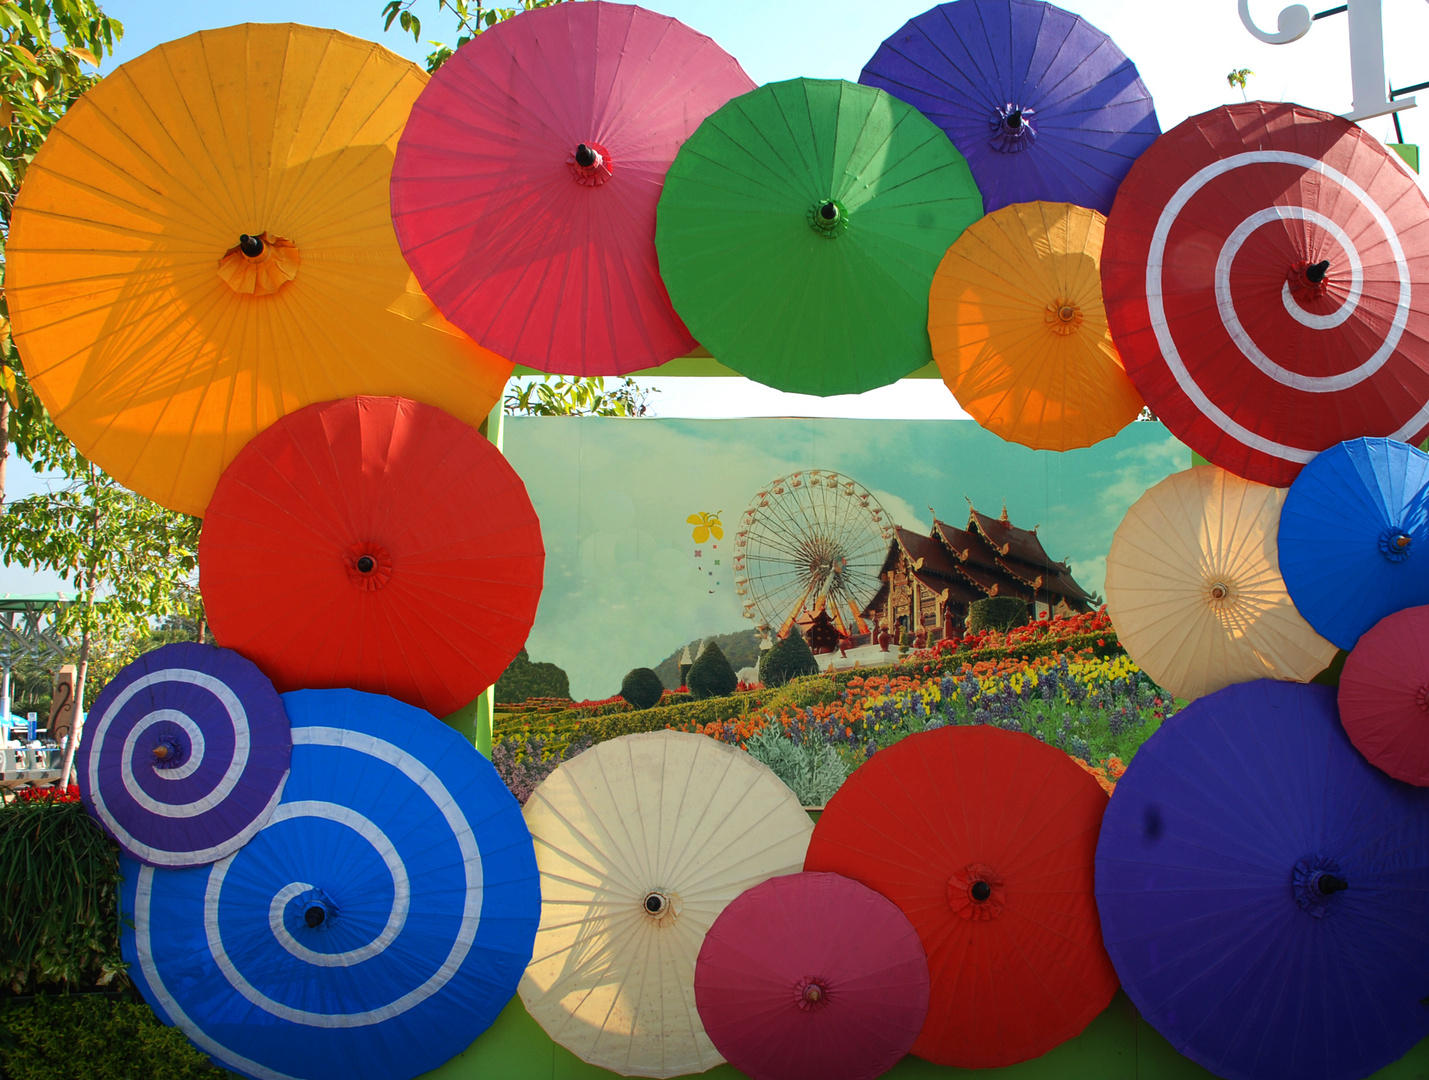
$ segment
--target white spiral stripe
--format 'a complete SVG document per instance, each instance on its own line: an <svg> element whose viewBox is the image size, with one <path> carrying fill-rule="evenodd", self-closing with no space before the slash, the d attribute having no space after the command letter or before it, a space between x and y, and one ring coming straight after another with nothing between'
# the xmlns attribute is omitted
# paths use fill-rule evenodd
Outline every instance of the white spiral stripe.
<svg viewBox="0 0 1429 1080"><path fill-rule="evenodd" d="M293 898L317 887L305 882L292 882L275 894L269 908L269 925L280 945L300 960L317 966L341 967L354 965L383 952L397 936L405 924L410 906L410 883L404 866L392 842L379 827L356 811L327 802L299 801L279 807L269 824L298 817L314 817L329 820L352 829L371 845L385 863L393 883L393 905L383 929L374 940L358 948L338 953L324 953L309 948L294 938L284 922L284 909ZM209 888L217 897L231 860L225 860L221 871L217 866L209 881Z"/></svg>
<svg viewBox="0 0 1429 1080"><path fill-rule="evenodd" d="M1399 273L1400 291L1390 334L1397 341L1407 322L1412 291L1406 259L1390 220L1351 178L1316 158L1290 152L1265 150L1245 152L1211 163L1190 177L1169 200L1157 221L1147 258L1146 285L1149 321L1173 378L1202 415L1247 447L1279 459L1304 464L1319 452L1290 446L1268 439L1240 425L1210 400L1189 373L1172 336L1165 313L1163 287L1165 252L1169 233L1184 206L1210 181L1235 169L1258 163L1294 164L1332 180L1356 197L1375 219L1389 243ZM1402 438L1418 431L1429 419L1429 402L1391 438Z"/></svg>
<svg viewBox="0 0 1429 1080"><path fill-rule="evenodd" d="M156 777L166 780L182 780L200 768L206 748L205 739L197 724L186 715L174 709L159 709L148 714L135 724L124 740L121 762L121 772L125 789L144 809L167 816L188 817L204 811L187 809L199 803L184 804L178 813L168 814L170 804L151 798L139 785L133 773L133 753L140 736L154 725L168 722L182 728L190 739L190 757L181 766L170 769L159 768L156 763L152 768Z"/></svg>
<svg viewBox="0 0 1429 1080"><path fill-rule="evenodd" d="M141 866L136 886L135 910L134 917L136 950L141 970L152 992L172 1023L176 1026L197 1046L222 1063L241 1070L260 1080L303 1080L288 1074L279 1072L243 1056L213 1039L189 1017L164 984L153 955L150 936L153 866Z"/></svg>
<svg viewBox="0 0 1429 1080"><path fill-rule="evenodd" d="M1351 289L1337 311L1324 315L1307 312L1296 303L1287 280L1282 284L1282 302L1292 318L1311 329L1332 329L1344 323L1356 310L1363 291L1363 268L1359 253L1348 236L1338 224L1319 212L1300 207L1276 207L1262 210L1250 216L1233 231L1223 246L1216 266L1215 287L1217 306L1227 330L1245 355L1263 372L1284 385L1308 392L1329 392L1350 387L1375 373L1391 355L1402 335L1393 335L1370 359L1351 371L1324 377L1305 376L1282 367L1260 350L1244 329L1235 310L1229 282L1233 261L1247 238L1262 225L1273 221L1296 220L1310 221L1331 234L1346 254L1351 265Z"/></svg>
<svg viewBox="0 0 1429 1080"><path fill-rule="evenodd" d="M419 986L384 1006L359 1012L327 1014L296 1009L274 1001L250 985L231 962L224 945L219 920L219 887L235 854L212 866L205 894L204 928L214 961L230 985L247 1000L277 1018L317 1028L358 1028L397 1017L438 992L457 972L470 950L479 927L483 896L481 854L472 829L444 784L423 762L397 746L364 733L346 729L314 726L293 728L292 744L329 746L363 753L396 768L420 787L445 819L462 854L466 885L460 927L449 953L438 970ZM136 933L142 970L153 985L160 985L149 945L149 921L136 917ZM281 806L273 821L283 820ZM300 807L311 804L300 802L291 805ZM167 997L160 997L167 1009Z"/></svg>
<svg viewBox="0 0 1429 1080"><path fill-rule="evenodd" d="M245 770L251 750L251 734L244 705L224 682L206 673L188 668L168 668L143 675L120 693L95 724L88 760L88 787L95 810L111 833L128 852L145 861L164 866L183 866L215 861L236 851L257 834L280 799L287 773L260 815L236 836L205 849L172 850L157 848L136 838L118 822L106 802L98 779L104 741L125 705L139 692L158 683L173 681L186 683L208 690L224 705L234 729L234 757L218 783L206 796L187 804L156 802L137 786L129 759L133 746L126 737L121 773L126 793L140 805L167 818L195 816L214 808L233 791Z"/></svg>

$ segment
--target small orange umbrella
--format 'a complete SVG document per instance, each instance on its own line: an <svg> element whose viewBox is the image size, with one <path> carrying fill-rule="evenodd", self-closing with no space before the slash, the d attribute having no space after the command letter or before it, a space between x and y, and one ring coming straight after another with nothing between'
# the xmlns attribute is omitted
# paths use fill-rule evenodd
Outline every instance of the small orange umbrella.
<svg viewBox="0 0 1429 1080"><path fill-rule="evenodd" d="M1063 450L1087 446L1111 436L1136 418L1144 403L1126 375L1108 328L1102 297L1099 265L1105 218L1094 210L1063 203L1034 202L1009 205L975 222L950 246L931 285L928 328L934 357L945 381L961 405L983 426L1006 440L1038 449Z"/></svg>
<svg viewBox="0 0 1429 1080"><path fill-rule="evenodd" d="M28 376L57 423L84 453L122 483L172 509L202 516L222 470L255 434L304 405L362 394L401 395L443 408L467 423L479 425L499 397L512 365L478 346L440 316L418 287L400 252L390 219L389 186L395 146L426 77L416 66L374 44L333 31L293 25L244 25L200 33L158 47L117 69L82 97L59 122L36 157L18 201L7 251L6 289L17 343Z"/></svg>

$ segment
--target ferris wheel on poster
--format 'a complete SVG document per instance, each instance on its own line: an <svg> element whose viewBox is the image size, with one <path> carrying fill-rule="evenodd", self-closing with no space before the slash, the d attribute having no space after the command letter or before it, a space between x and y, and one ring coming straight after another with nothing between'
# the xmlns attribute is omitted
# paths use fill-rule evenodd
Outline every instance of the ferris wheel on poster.
<svg viewBox="0 0 1429 1080"><path fill-rule="evenodd" d="M741 518L736 534L733 564L736 591L745 617L753 621L762 636L784 636L799 618L825 612L838 630L850 635L869 631L862 614L881 586L879 576L895 527L877 500L865 487L838 473L811 470L778 477L756 493Z"/></svg>

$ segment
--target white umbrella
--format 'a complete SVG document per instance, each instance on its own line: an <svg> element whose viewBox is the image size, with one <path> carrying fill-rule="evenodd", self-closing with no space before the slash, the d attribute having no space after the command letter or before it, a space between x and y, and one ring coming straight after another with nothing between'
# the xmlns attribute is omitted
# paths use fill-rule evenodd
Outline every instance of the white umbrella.
<svg viewBox="0 0 1429 1080"><path fill-rule="evenodd" d="M1328 666L1337 648L1314 631L1293 605L1278 567L1277 530L1286 490L1251 482L1210 465L1171 475L1150 489L1132 506L1115 532L1107 561L1106 590L1108 613L1128 654L1156 682L1175 697L1193 699L1232 684L1266 678L1306 682Z"/></svg>
<svg viewBox="0 0 1429 1080"><path fill-rule="evenodd" d="M699 1022L694 990L695 962L707 931L726 905L746 889L772 877L801 871L813 825L790 789L767 767L742 751L703 736L661 730L603 742L561 766L538 787L524 807L541 874L542 914L532 961L519 986L526 1008L553 1039L587 1062L626 1075L666 1077L702 1072L723 1061Z"/></svg>

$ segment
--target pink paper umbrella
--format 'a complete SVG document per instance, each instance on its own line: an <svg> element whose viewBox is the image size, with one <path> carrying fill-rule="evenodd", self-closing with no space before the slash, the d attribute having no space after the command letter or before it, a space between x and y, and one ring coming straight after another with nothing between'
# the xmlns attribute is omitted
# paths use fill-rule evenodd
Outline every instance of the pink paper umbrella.
<svg viewBox="0 0 1429 1080"><path fill-rule="evenodd" d="M1395 779L1419 786L1429 786L1429 606L1407 608L1384 617L1361 636L1345 662L1337 695L1341 721L1351 740L1368 761Z"/></svg>
<svg viewBox="0 0 1429 1080"><path fill-rule="evenodd" d="M650 367L692 351L696 343L672 308L659 272L655 246L656 208L667 171L679 148L707 115L755 86L736 61L710 40L671 18L628 5L589 1L534 10L494 26L462 47L442 66L417 100L397 150L391 185L393 218L401 249L423 289L445 316L479 342L520 364L565 374L612 375Z"/></svg>
<svg viewBox="0 0 1429 1080"><path fill-rule="evenodd" d="M891 1068L913 1046L925 1020L930 995L926 954L914 928L895 904L860 883L834 873L806 872L769 879L739 895L714 922L699 953L695 975L696 1004L707 1034L721 1054L753 1080L871 1080Z"/></svg>

